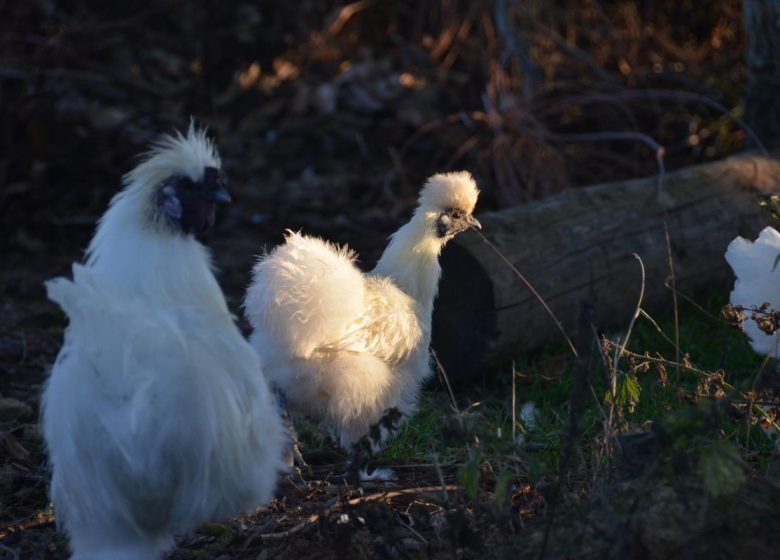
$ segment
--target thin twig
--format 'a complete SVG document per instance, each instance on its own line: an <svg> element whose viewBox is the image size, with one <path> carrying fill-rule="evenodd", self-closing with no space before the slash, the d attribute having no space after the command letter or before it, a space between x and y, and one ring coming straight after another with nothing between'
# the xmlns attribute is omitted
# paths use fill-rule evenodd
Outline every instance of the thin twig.
<svg viewBox="0 0 780 560"><path fill-rule="evenodd" d="M633 255L640 265L641 273L641 281L640 292L637 303L636 308L631 320L619 354L622 355L626 348L629 339L636 321L640 314L644 296L645 288L645 268L641 257L634 252Z"/></svg>
<svg viewBox="0 0 780 560"><path fill-rule="evenodd" d="M544 110L544 114L554 114L568 109L573 103L581 105L600 102L613 103L626 100L641 100L645 99L701 103L720 112L732 120L744 131L751 141L761 152L765 156L769 156L769 152L750 126L740 118L735 116L724 106L706 95L693 92L657 89L622 91L604 93L590 93L563 100L555 104L552 104Z"/></svg>
<svg viewBox="0 0 780 560"><path fill-rule="evenodd" d="M300 532L312 526L321 518L345 506L353 506L362 503L394 498L412 494L420 494L437 492L442 490L449 491L455 491L461 488L457 485L446 485L442 486L430 486L418 488L408 488L395 491L378 493L359 497L343 502L338 502L328 508L324 512L317 514L313 514L290 529L281 532L264 534L260 534L261 540L281 540Z"/></svg>
<svg viewBox="0 0 780 560"><path fill-rule="evenodd" d="M651 324L657 331L665 341L674 347L676 342L670 338L661 328L655 319L651 316L642 308L640 315L644 318L651 323ZM679 357L677 359L679 362Z"/></svg>
<svg viewBox="0 0 780 560"><path fill-rule="evenodd" d="M346 5L340 8L338 15L334 21L329 27L328 32L334 36L339 34L350 19L355 15L376 3L376 0L360 0Z"/></svg>
<svg viewBox="0 0 780 560"><path fill-rule="evenodd" d="M495 5L494 14L494 19L498 33L506 44L507 49L516 59L524 74L523 88L526 96L531 96L536 89L539 81L539 68L530 55L531 47L524 41L520 39L521 35L515 28L508 0L498 0Z"/></svg>
<svg viewBox="0 0 780 560"><path fill-rule="evenodd" d="M2 550L12 555L13 560L19 560L20 558L19 550L11 548L4 544L0 543L0 550Z"/></svg>
<svg viewBox="0 0 780 560"><path fill-rule="evenodd" d="M490 242L479 230L472 228L482 239L497 255L521 280L529 289L542 305L548 314L553 320L566 341L574 357L579 361L579 356L571 340L565 331L561 323L555 315L542 297L529 281L523 275L499 250L495 245Z"/></svg>
<svg viewBox="0 0 780 560"><path fill-rule="evenodd" d="M453 484L442 486L431 486L412 488L408 488L362 496L349 500L342 505L351 506L366 502L378 501L384 499L391 499L408 495L432 493L435 493L443 489L452 492L459 491L461 486Z"/></svg>
<svg viewBox="0 0 780 560"><path fill-rule="evenodd" d="M749 442L750 430L752 423L752 409L755 402L756 385L759 378L767 364L771 360L771 356L766 356L758 370L754 376L751 385L751 391L747 394L748 404L748 414L746 423L745 448L749 450Z"/></svg>
<svg viewBox="0 0 780 560"><path fill-rule="evenodd" d="M730 325L729 321L724 320L722 317L719 317L709 312L695 301L694 299L682 292L673 288L668 282L665 282L664 286L668 289L673 290L675 294L692 305L700 312L704 315L713 320L719 323L726 325Z"/></svg>
<svg viewBox="0 0 780 560"><path fill-rule="evenodd" d="M429 542L421 533L416 530L409 524L405 522L401 519L400 521L401 525L416 537L424 546L428 546Z"/></svg>
<svg viewBox="0 0 780 560"><path fill-rule="evenodd" d="M547 133L542 136L552 139L565 142L602 141L624 140L637 141L643 143L654 150L658 172L656 179L656 197L660 197L662 190L665 177L665 165L664 160L665 148L648 135L643 133L631 131L603 131L605 132L564 134L562 133Z"/></svg>
<svg viewBox="0 0 780 560"><path fill-rule="evenodd" d="M449 504L449 494L447 490L447 486L445 483L443 473L438 460L438 455L433 452L432 456L434 467L440 482L442 490L443 499L446 504Z"/></svg>
<svg viewBox="0 0 780 560"><path fill-rule="evenodd" d="M624 339L621 346L620 339L615 345L615 350L611 366L608 370L610 385L610 395L611 395L608 421L605 427L605 442L609 443L612 439L612 427L615 414L617 399L617 377L619 361L622 356L626 353L626 348L634 327L636 320L641 315L646 282L645 268L641 257L634 252L633 255L640 265L641 277L640 292L634 313L630 322Z"/></svg>
<svg viewBox="0 0 780 560"><path fill-rule="evenodd" d="M275 533L261 534L260 536L261 540L282 540L290 536L300 532L317 522L321 516L321 514L313 514L303 521L288 530ZM330 509L323 514L324 515L334 510Z"/></svg>
<svg viewBox="0 0 780 560"><path fill-rule="evenodd" d="M680 348L679 325L679 316L676 287L676 280L672 253L671 248L671 242L669 229L667 220L665 218L664 226L666 245L669 265L671 285L673 300L674 316L675 338L675 361L680 362ZM678 389L680 382L680 369L676 367L676 382Z"/></svg>
<svg viewBox="0 0 780 560"><path fill-rule="evenodd" d="M595 391L595 389L591 383L589 383L589 387L597 407L604 421L607 421L607 416L600 399Z"/></svg>
<svg viewBox="0 0 780 560"><path fill-rule="evenodd" d="M440 361L436 352L434 348L430 347L430 351L435 361L440 377L443 381L448 392L452 407L456 412L460 413L455 396L448 378L446 371Z"/></svg>
<svg viewBox="0 0 780 560"><path fill-rule="evenodd" d="M612 440L612 419L614 415L614 409L616 400L615 395L615 388L611 381L610 385L611 389L610 411L608 416L600 402L591 383L591 391L603 417L604 435L604 440L607 451L609 461L611 461L610 443ZM605 372L610 376L610 382L612 379L614 369L610 367L610 363L606 351L600 343L596 345L603 362ZM594 338L597 342L601 341L594 325L591 326Z"/></svg>
<svg viewBox="0 0 780 560"><path fill-rule="evenodd" d="M382 462L383 467L391 468L395 470L398 469L411 469L432 468L436 469L437 465L438 464L439 469L442 467L450 468L451 467L455 467L461 464L456 462L441 464L441 463L416 463L394 464L391 462L386 463Z"/></svg>
<svg viewBox="0 0 780 560"><path fill-rule="evenodd" d="M592 73L601 81L609 83L616 83L617 79L608 72L587 52L571 42L557 32L552 28L543 24L538 16L532 12L527 3L521 2L517 6L527 14L529 22L540 30L541 34L547 38L551 39L555 44L589 68Z"/></svg>
<svg viewBox="0 0 780 560"><path fill-rule="evenodd" d="M516 379L515 362L513 359L512 364L512 397L511 401L512 417L512 428L511 433L513 446L516 441L516 424L517 420L516 409Z"/></svg>

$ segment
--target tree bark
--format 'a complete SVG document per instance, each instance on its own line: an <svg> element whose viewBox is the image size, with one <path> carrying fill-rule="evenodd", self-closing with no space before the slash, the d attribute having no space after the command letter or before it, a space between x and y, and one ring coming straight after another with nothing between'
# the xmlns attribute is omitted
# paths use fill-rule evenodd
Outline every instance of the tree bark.
<svg viewBox="0 0 780 560"><path fill-rule="evenodd" d="M749 78L745 95L745 120L767 147L774 148L780 146L780 0L744 0L744 23L748 40L747 53L747 61L749 72Z"/></svg>
<svg viewBox="0 0 780 560"><path fill-rule="evenodd" d="M479 216L485 236L530 280L572 336L581 302L587 301L594 305L596 325L628 326L641 288L640 267L633 254L640 256L646 269L644 309L673 311L671 291L664 284L670 274L665 228L668 223L677 289L690 295L715 286L727 291L733 277L723 255L729 242L739 235L753 238L772 218L758 206L757 194L780 190L780 162L763 156L744 155L713 163L687 168L667 175L660 195L656 194L655 177L601 185L569 191L543 201ZM443 273L434 315L432 344L451 379L467 380L524 351L562 338L553 320L524 284L475 232L469 231L453 240L441 255Z"/></svg>

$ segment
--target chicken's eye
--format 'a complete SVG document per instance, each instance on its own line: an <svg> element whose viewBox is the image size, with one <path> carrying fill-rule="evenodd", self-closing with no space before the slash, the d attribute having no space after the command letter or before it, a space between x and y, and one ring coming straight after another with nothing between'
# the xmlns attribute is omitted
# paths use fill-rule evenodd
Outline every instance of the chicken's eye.
<svg viewBox="0 0 780 560"><path fill-rule="evenodd" d="M452 212L451 210L451 217L455 219L461 219L463 215L461 211L457 210L453 210Z"/></svg>

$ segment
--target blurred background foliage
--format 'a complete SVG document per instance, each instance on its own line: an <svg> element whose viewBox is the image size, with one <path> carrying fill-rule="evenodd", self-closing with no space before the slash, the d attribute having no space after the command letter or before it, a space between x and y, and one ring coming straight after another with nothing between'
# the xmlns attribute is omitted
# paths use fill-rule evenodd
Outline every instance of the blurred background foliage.
<svg viewBox="0 0 780 560"><path fill-rule="evenodd" d="M668 169L719 158L745 146L745 133L735 125L746 77L740 2L555 0L425 1L206 1L110 2L95 0L32 0L0 3L0 236L9 253L24 259L46 247L59 248L69 256L87 241L94 223L138 153L160 134L185 125L192 114L215 135L239 202L222 219L222 228L235 228L255 240L277 241L284 227L300 228L354 244L370 264L388 235L410 210L422 180L436 171L468 168L483 188L481 210L517 205L577 186L656 173L655 151L662 145Z"/></svg>

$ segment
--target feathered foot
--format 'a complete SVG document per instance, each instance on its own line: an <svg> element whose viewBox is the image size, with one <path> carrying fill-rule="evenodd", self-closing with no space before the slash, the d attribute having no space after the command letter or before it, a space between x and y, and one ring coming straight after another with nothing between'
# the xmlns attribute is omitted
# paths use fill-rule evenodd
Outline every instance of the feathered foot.
<svg viewBox="0 0 780 560"><path fill-rule="evenodd" d="M374 480L394 480L396 476L392 469L369 469L369 463L382 448L384 442L393 436L399 431L403 415L395 406L386 410L378 422L370 426L369 432L352 445L347 476L348 480L357 484L361 481Z"/></svg>
<svg viewBox="0 0 780 560"><path fill-rule="evenodd" d="M286 395L280 388L274 387L273 391L280 413L282 421L287 430L290 440L290 446L286 453L285 460L294 478L302 482L301 470L309 466L304 459L300 451L299 446L296 429L288 411L288 404Z"/></svg>

